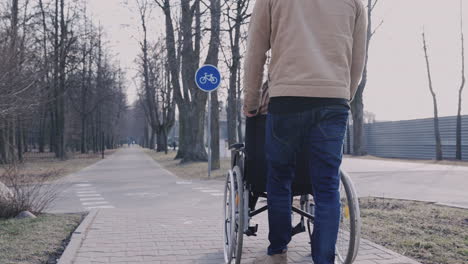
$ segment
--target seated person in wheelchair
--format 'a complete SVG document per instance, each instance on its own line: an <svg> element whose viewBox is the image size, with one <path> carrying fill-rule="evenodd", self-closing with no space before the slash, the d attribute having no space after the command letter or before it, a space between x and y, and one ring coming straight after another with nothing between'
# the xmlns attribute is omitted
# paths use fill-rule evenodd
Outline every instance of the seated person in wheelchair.
<svg viewBox="0 0 468 264"><path fill-rule="evenodd" d="M349 104L356 92L363 72L366 53L366 11L360 0L319 0L297 1L273 0L257 0L251 17L244 77L244 114L249 118L266 111L260 108L261 96L260 92L267 52L271 50L272 56L268 71L270 101L268 107L266 122L265 147L267 170L266 190L267 194L270 244L267 256L258 263L273 264L287 264L287 246L291 240L291 222L292 186L299 159L305 160L306 175L310 180L315 203L315 220L312 238L312 258L315 264L333 264L335 257L335 246L338 234L340 209L339 186L339 169L342 159L342 150L350 108ZM246 142L247 153L250 142Z"/></svg>

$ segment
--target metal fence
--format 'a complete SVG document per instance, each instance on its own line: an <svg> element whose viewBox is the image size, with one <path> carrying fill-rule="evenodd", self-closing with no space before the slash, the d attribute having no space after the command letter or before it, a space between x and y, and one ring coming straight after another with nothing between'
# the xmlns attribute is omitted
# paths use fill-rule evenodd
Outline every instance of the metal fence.
<svg viewBox="0 0 468 264"><path fill-rule="evenodd" d="M436 159L435 146L434 123L433 118L421 119L400 121L384 122L378 122L369 124L365 124L365 142L367 151L369 155L381 157L396 158L423 159ZM439 120L444 159L455 159L456 147L456 116L442 117ZM462 117L462 160L468 160L468 114ZM351 144L350 146L352 151L352 125L350 131ZM348 148L347 136L345 142L345 153Z"/></svg>

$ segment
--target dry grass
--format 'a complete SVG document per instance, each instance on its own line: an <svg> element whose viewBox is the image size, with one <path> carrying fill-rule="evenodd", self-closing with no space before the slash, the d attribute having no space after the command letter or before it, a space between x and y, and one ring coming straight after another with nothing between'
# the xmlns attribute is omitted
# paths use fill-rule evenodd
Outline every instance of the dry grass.
<svg viewBox="0 0 468 264"><path fill-rule="evenodd" d="M362 232L364 237L404 255L414 258L424 264L458 264L465 263L468 258L468 210L435 205L430 203L389 199L375 198L365 198L360 201L363 223Z"/></svg>
<svg viewBox="0 0 468 264"><path fill-rule="evenodd" d="M468 167L468 161L445 160L440 161L434 160L425 160L409 159L389 158L385 158L368 155L364 156L359 156L345 155L346 158L357 158L361 159L378 160L388 161L399 162L406 162L424 164L445 165L457 166L461 166Z"/></svg>
<svg viewBox="0 0 468 264"><path fill-rule="evenodd" d="M79 214L74 214L70 215L42 215L35 219L27 219L19 220L15 219L5 220L0 220L0 263L29 264L55 264L57 259L63 252L71 234L81 222L83 215Z"/></svg>
<svg viewBox="0 0 468 264"><path fill-rule="evenodd" d="M53 153L49 153L38 155L28 153L25 156L25 162L18 165L18 172L23 175L27 175L32 178L52 172L56 175L57 179L76 172L101 160L101 155L92 153L88 154L77 154L72 156L68 159L63 161L55 158ZM113 154L117 150L106 150L105 155L106 157ZM6 169L0 166L0 174L5 173Z"/></svg>
<svg viewBox="0 0 468 264"><path fill-rule="evenodd" d="M158 153L154 151L149 150L145 150L146 153L165 168L173 173L178 176L185 179L208 179L208 166L207 162L198 162L182 164L181 165L180 160L174 160L176 153L175 151L170 151L167 155L163 153ZM230 159L221 160L221 169L212 171L211 175L211 179L220 179L224 180L226 173L230 168Z"/></svg>
<svg viewBox="0 0 468 264"><path fill-rule="evenodd" d="M12 166L6 169L6 173L0 174L0 181L6 185L13 194L4 198L0 197L0 218L7 218L14 217L23 211L29 211L33 213L41 213L49 207L52 202L56 199L59 192L59 185L49 183L50 180L56 178L56 174L52 171L41 175L37 174L33 177L19 173L16 167Z"/></svg>
<svg viewBox="0 0 468 264"><path fill-rule="evenodd" d="M8 187L12 193L12 197L2 199L0 196L0 218L6 218L13 217L22 211L29 211L35 213L41 213L45 211L56 198L60 191L61 185L57 183L61 177L80 170L100 160L102 156L95 154L83 154L75 155L64 161L56 159L52 153L27 153L31 156L25 156L26 162L19 164L8 164L0 167L0 181ZM107 151L106 156L111 155L116 150Z"/></svg>

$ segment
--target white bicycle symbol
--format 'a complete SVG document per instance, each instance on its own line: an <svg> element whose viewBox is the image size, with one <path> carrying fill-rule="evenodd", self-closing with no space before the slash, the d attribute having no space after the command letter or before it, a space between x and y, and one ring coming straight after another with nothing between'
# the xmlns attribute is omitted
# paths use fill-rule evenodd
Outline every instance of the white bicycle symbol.
<svg viewBox="0 0 468 264"><path fill-rule="evenodd" d="M218 80L213 74L204 73L206 74L204 76L199 79L201 80L199 80L201 84L206 84L207 82L208 81L213 84L215 84L219 81Z"/></svg>

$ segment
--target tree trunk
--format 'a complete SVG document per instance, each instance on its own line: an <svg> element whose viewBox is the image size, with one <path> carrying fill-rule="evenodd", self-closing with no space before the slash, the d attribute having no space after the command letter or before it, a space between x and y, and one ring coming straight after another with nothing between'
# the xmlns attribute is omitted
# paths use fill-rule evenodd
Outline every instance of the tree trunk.
<svg viewBox="0 0 468 264"><path fill-rule="evenodd" d="M237 140L237 115L240 110L238 107L237 94L237 84L239 65L240 56L238 50L238 46L235 45L233 53L233 60L232 64L230 68L230 74L228 96L227 114L228 144L231 145L235 144Z"/></svg>
<svg viewBox="0 0 468 264"><path fill-rule="evenodd" d="M236 129L237 121L237 110L238 112L237 101L236 91L237 89L236 85L237 77L237 69L233 69L231 66L230 73L230 81L229 79L230 86L228 92L227 118L228 142L229 145L235 144L237 139Z"/></svg>
<svg viewBox="0 0 468 264"><path fill-rule="evenodd" d="M204 92L200 91L195 85L194 78L200 57L199 50L201 40L200 35L201 29L199 16L201 16L201 12L197 12L199 3L195 2L195 6L190 6L191 0L181 0L180 8L181 12L180 27L182 39L182 48L181 52L182 64L181 66L182 78L180 78L179 73L178 55L175 46L175 39L174 28L172 23L171 6L169 0L165 0L158 3L165 13L166 21L166 43L168 54L168 61L174 93L174 98L178 106L181 126L180 137L180 146L177 157L182 158L182 162L201 161L207 161L207 155L204 143L204 126L207 96ZM219 47L219 25L220 21L216 18L219 12L220 6L219 0L210 0L210 10L212 19L211 24L211 37L206 61L217 62ZM195 33L193 29L194 15L195 17ZM195 44L193 39L195 36Z"/></svg>
<svg viewBox="0 0 468 264"><path fill-rule="evenodd" d="M240 110L238 102L238 87L240 87L240 83L238 80L240 76L240 63L241 57L240 52L241 28L246 17L244 8L248 8L246 0L241 0L236 2L236 12L233 27L229 29L229 34L231 45L232 63L230 66L230 74L228 96L227 121L228 125L228 141L229 145L235 144L237 140L242 138L242 132L238 130L237 126L238 120L237 115ZM236 132L241 136L237 137ZM229 11L227 16L230 16Z"/></svg>
<svg viewBox="0 0 468 264"><path fill-rule="evenodd" d="M50 115L50 122L49 141L49 152L54 153L55 153L56 145L56 140L55 135L56 125L55 118L54 109L51 109L49 113Z"/></svg>
<svg viewBox="0 0 468 264"><path fill-rule="evenodd" d="M2 162L3 164L7 164L10 162L9 151L9 135L8 133L9 129L9 125L7 121L8 120L2 120L1 127L2 125L2 129L0 131L0 153L2 158Z"/></svg>
<svg viewBox="0 0 468 264"><path fill-rule="evenodd" d="M364 109L363 96L364 90L367 84L368 76L368 69L369 51L370 43L374 33L372 30L373 23L372 16L373 10L377 4L377 0L373 1L374 0L367 0L367 18L368 22L367 31L367 37L366 52L365 65L363 73L362 79L359 85L351 106L352 115L353 119L353 155L358 156L362 156L367 154L367 152L364 140Z"/></svg>
<svg viewBox="0 0 468 264"><path fill-rule="evenodd" d="M81 153L87 153L86 144L86 119L84 115L82 115L81 120L81 134L80 145Z"/></svg>
<svg viewBox="0 0 468 264"><path fill-rule="evenodd" d="M23 162L23 137L22 132L21 125L18 119L17 123L16 134L16 140L18 160L19 162Z"/></svg>
<svg viewBox="0 0 468 264"><path fill-rule="evenodd" d="M16 156L16 151L15 147L17 143L16 140L16 133L15 128L16 126L14 121L13 119L9 122L10 124L8 125L9 129L8 134L9 140L8 138L9 154L8 153L9 158L8 163L15 162Z"/></svg>
<svg viewBox="0 0 468 264"><path fill-rule="evenodd" d="M434 130L436 145L436 159L438 160L443 160L442 146L439 125L438 111L436 95L433 88L431 73L430 68L430 64L428 54L428 50L426 42L425 33L425 32L422 33L423 41L423 46L425 57L428 77L429 85L429 89L433 99L434 115Z"/></svg>
<svg viewBox="0 0 468 264"><path fill-rule="evenodd" d="M156 134L155 131L150 127L152 126L147 126L149 127L148 129L150 136L149 135L150 140L149 142L149 146L148 146L150 150L155 150L156 146L156 142L155 144L156 138L155 139Z"/></svg>
<svg viewBox="0 0 468 264"><path fill-rule="evenodd" d="M355 97L351 105L352 107L353 129L353 155L358 156L363 156L367 154L365 146L364 123L364 108L362 94L361 96Z"/></svg>
<svg viewBox="0 0 468 264"><path fill-rule="evenodd" d="M434 106L434 124L436 143L436 158L438 161L443 160L443 155L441 139L439 124L438 111L437 102L435 97L433 98Z"/></svg>
<svg viewBox="0 0 468 264"><path fill-rule="evenodd" d="M43 111L42 109L43 113L41 115L39 126L38 146L40 154L45 152L45 138L46 132L47 116L47 112L44 108Z"/></svg>
<svg viewBox="0 0 468 264"><path fill-rule="evenodd" d="M184 163L196 161L207 161L208 158L204 142L204 133L205 115L205 111L201 110L200 107L202 105L204 109L205 104L200 104L196 106L196 110L191 111L187 116L184 127L185 133L184 131L185 149L185 154L183 157L181 162Z"/></svg>
<svg viewBox="0 0 468 264"><path fill-rule="evenodd" d="M143 138L142 147L147 148L148 148L149 144L149 136L147 123L145 122L143 134Z"/></svg>
<svg viewBox="0 0 468 264"><path fill-rule="evenodd" d="M456 125L456 160L462 160L462 119L461 115L462 111L462 97L465 84L466 80L465 73L465 53L464 44L463 21L463 2L464 1L460 0L460 8L461 16L460 14L461 36L461 59L462 63L461 70L461 84L459 89L458 98L457 124Z"/></svg>
<svg viewBox="0 0 468 264"><path fill-rule="evenodd" d="M0 164L4 164L7 163L8 159L7 154L7 143L5 135L5 125L4 120L0 120Z"/></svg>
<svg viewBox="0 0 468 264"><path fill-rule="evenodd" d="M244 142L243 133L243 114L241 110L242 106L242 101L241 96L242 92L241 87L241 77L238 73L237 78L237 97L236 101L237 105L237 134L238 138L236 143L240 143ZM239 63L238 70L239 73L240 71L241 67L241 63Z"/></svg>
<svg viewBox="0 0 468 264"><path fill-rule="evenodd" d="M458 109L457 119L456 130L456 159L458 160L462 160L462 154L463 156L462 149L462 117L460 111L461 113L461 104L460 102ZM461 96L460 99L459 101L461 101Z"/></svg>
<svg viewBox="0 0 468 264"><path fill-rule="evenodd" d="M167 156L168 153L168 131L170 130L165 128L163 131L164 143L165 148L164 151Z"/></svg>
<svg viewBox="0 0 468 264"><path fill-rule="evenodd" d="M159 152L166 152L167 148L167 140L166 136L164 132L165 129L163 128L159 128L157 134L157 147L156 151Z"/></svg>
<svg viewBox="0 0 468 264"><path fill-rule="evenodd" d="M211 24L211 37L209 47L209 51L206 59L205 64L210 64L218 67L218 61L220 41L220 27L221 7L220 0L210 0ZM211 109L207 109L211 112L211 125L210 129L211 135L211 150L212 170L220 169L220 144L219 121L219 107L218 92L214 91L211 95Z"/></svg>
<svg viewBox="0 0 468 264"><path fill-rule="evenodd" d="M179 109L179 137L178 148L177 153L175 159L183 159L184 155L185 157L186 148L185 139L186 121L186 117Z"/></svg>

